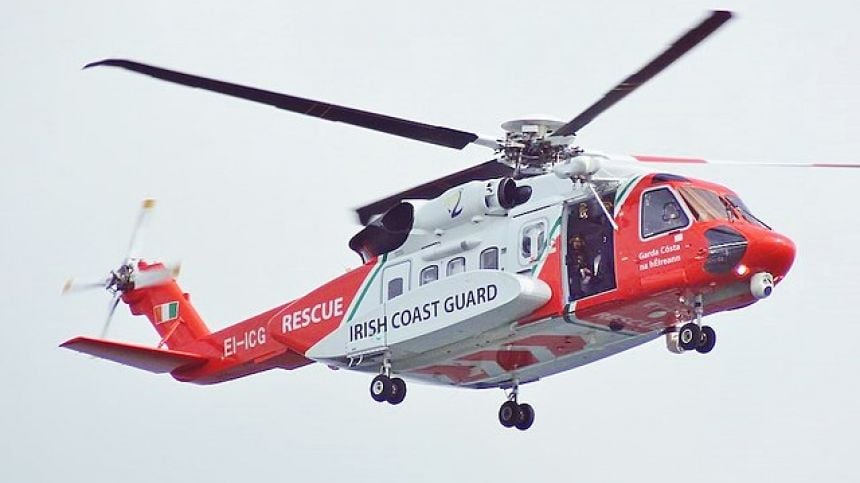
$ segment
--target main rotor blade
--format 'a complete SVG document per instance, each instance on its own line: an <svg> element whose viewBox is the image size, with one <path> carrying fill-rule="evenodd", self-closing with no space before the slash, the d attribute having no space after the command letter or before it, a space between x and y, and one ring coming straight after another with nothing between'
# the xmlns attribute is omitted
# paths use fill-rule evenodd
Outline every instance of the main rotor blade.
<svg viewBox="0 0 860 483"><path fill-rule="evenodd" d="M646 163L683 164L701 164L725 166L754 167L793 168L860 168L860 164L856 163L833 163L829 162L811 163L795 163L777 162L773 163L763 162L753 162L710 160L706 160L701 158L679 157L644 155L632 155L634 161Z"/></svg>
<svg viewBox="0 0 860 483"><path fill-rule="evenodd" d="M148 75L166 81L216 92L230 96L270 105L282 109L335 122L340 122L411 139L456 149L461 149L472 143L494 148L498 147L496 141L480 137L476 134L440 126L436 126L347 107L217 80L184 73L123 59L107 59L87 64L84 69L99 66L113 66Z"/></svg>
<svg viewBox="0 0 860 483"><path fill-rule="evenodd" d="M733 16L730 11L713 11L705 20L681 37L662 53L635 73L625 79L608 92L599 100L566 124L554 132L552 136L565 136L574 135L583 127L588 124L599 115L662 71L709 36Z"/></svg>
<svg viewBox="0 0 860 483"><path fill-rule="evenodd" d="M484 180L513 175L513 168L496 160L491 160L431 181L357 208L356 212L362 225L366 225L373 215L384 213L405 199L433 199L451 188L473 180Z"/></svg>

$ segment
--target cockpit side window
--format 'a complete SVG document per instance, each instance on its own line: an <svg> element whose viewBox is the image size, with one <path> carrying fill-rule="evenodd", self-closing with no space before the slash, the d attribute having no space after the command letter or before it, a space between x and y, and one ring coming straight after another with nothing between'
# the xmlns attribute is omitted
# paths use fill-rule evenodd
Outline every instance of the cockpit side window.
<svg viewBox="0 0 860 483"><path fill-rule="evenodd" d="M644 239L688 226L690 221L679 201L668 187L664 187L644 192L642 200L641 219L641 234Z"/></svg>

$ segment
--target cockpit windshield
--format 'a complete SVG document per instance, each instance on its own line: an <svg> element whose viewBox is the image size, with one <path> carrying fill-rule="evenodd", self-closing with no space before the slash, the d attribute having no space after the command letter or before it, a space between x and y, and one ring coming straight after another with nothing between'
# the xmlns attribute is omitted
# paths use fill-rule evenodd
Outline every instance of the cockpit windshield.
<svg viewBox="0 0 860 483"><path fill-rule="evenodd" d="M731 205L740 212L744 219L754 224L772 231L772 228L754 215L751 212L739 197L734 194L729 194L725 197Z"/></svg>
<svg viewBox="0 0 860 483"><path fill-rule="evenodd" d="M732 221L740 217L753 224L767 229L771 229L768 225L753 215L740 198L734 194L721 195L707 189L690 186L682 186L677 189L698 221L724 220Z"/></svg>
<svg viewBox="0 0 860 483"><path fill-rule="evenodd" d="M722 220L732 220L733 214L727 203L715 193L705 189L687 186L681 186L678 190L698 221Z"/></svg>

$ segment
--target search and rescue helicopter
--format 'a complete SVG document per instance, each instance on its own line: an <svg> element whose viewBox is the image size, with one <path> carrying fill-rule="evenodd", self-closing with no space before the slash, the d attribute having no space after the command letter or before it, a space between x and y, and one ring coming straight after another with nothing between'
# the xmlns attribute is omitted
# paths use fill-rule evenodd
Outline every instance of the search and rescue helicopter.
<svg viewBox="0 0 860 483"><path fill-rule="evenodd" d="M75 337L61 347L198 384L215 384L276 368L292 370L314 362L374 374L369 391L374 400L398 405L406 398L406 379L469 388L503 388L507 395L497 414L502 425L527 430L536 418L533 407L519 401L520 386L630 349L664 335L670 351L709 353L716 343L716 331L702 322L705 315L741 308L768 297L788 272L796 255L793 243L757 218L731 189L713 183L645 169L650 163L707 163L703 159L605 155L575 146L575 135L592 120L685 54L731 18L730 11L714 11L659 55L572 120L520 119L504 123L505 137L501 141L466 132L215 80L122 59L101 60L85 67L111 66L304 114L456 149L472 144L493 148L497 158L357 208L363 228L348 242L364 264L301 297L212 333L176 282L174 268L141 259L136 236L154 208L152 199L144 202L126 259L105 280L89 284L68 283L63 291L101 286L114 295L101 338ZM146 315L161 338L155 348L104 339L118 302L127 303L133 315ZM828 164L782 165L773 166L860 167Z"/></svg>

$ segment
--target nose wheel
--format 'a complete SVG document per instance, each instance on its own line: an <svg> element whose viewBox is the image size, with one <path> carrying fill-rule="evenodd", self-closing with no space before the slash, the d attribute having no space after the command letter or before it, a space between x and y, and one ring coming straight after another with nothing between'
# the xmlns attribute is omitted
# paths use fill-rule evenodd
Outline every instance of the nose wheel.
<svg viewBox="0 0 860 483"><path fill-rule="evenodd" d="M518 390L518 385L515 381L512 391L508 396L508 400L501 405L498 414L499 421L501 425L507 428L515 427L520 430L525 431L531 427L535 418L535 412L532 406L526 403L521 404L517 402Z"/></svg>
<svg viewBox="0 0 860 483"><path fill-rule="evenodd" d="M701 328L695 323L691 322L683 325L678 331L678 343L681 349L686 350L695 350L700 340Z"/></svg>
<svg viewBox="0 0 860 483"><path fill-rule="evenodd" d="M703 304L701 295L697 295L694 304L694 311L695 317L694 321L683 324L676 333L666 333L667 347L671 352L680 353L687 351L694 350L703 354L708 353L714 348L716 341L716 334L713 328L706 325L702 325L703 313Z"/></svg>
<svg viewBox="0 0 860 483"><path fill-rule="evenodd" d="M695 349L696 351L703 354L708 353L714 348L716 341L716 334L713 328L709 326L701 326L697 347L696 345Z"/></svg>

